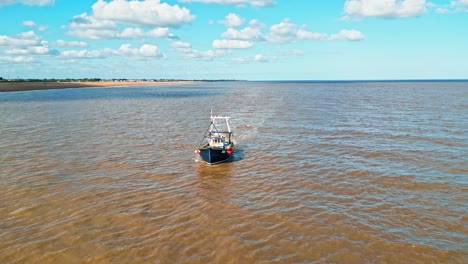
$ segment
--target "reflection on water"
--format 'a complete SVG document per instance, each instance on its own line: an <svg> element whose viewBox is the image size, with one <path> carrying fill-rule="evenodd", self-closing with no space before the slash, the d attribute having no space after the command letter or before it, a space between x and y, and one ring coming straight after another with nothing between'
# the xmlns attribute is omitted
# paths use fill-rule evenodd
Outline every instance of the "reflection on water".
<svg viewBox="0 0 468 264"><path fill-rule="evenodd" d="M466 82L333 82L327 83L289 82L257 83L227 82L169 86L93 89L74 89L0 93L0 189L0 263L425 263L467 263L467 215L468 167ZM211 109L231 116L237 148L232 162L211 166L198 161L193 151L206 129Z"/></svg>

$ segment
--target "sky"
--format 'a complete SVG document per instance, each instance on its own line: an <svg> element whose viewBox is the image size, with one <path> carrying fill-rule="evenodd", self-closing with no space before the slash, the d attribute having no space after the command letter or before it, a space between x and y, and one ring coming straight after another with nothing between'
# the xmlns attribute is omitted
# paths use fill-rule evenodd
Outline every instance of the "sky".
<svg viewBox="0 0 468 264"><path fill-rule="evenodd" d="M214 0L0 0L0 77L7 79L93 78L158 79L191 79L282 80L386 80L409 79L468 79L468 0Z"/></svg>

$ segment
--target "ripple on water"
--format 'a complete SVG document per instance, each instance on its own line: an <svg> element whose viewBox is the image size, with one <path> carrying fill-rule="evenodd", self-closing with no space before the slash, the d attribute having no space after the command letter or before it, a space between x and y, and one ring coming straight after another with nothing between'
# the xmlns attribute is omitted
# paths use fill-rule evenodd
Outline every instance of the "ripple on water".
<svg viewBox="0 0 468 264"><path fill-rule="evenodd" d="M466 82L391 83L308 83L225 82L172 86L108 89L77 89L0 94L0 172L0 230L0 263L434 263L465 263L467 258L466 199L467 188L466 107L461 101L466 92ZM238 149L232 162L211 167L198 161L192 150L206 129L210 110L231 115ZM222 103L227 96L231 101L229 105Z"/></svg>

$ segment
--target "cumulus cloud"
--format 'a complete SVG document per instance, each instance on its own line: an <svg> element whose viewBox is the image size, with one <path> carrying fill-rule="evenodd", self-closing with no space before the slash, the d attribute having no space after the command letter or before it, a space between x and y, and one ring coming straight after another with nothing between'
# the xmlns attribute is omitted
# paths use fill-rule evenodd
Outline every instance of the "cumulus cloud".
<svg viewBox="0 0 468 264"><path fill-rule="evenodd" d="M24 32L17 35L12 36L0 35L0 46L14 46L12 47L21 46L36 46L41 45L42 41L40 37L36 35L33 31L27 31L29 32Z"/></svg>
<svg viewBox="0 0 468 264"><path fill-rule="evenodd" d="M270 31L267 37L267 40L272 43L287 43L306 40L315 41L347 40L356 41L363 40L365 37L363 33L357 30L347 30L345 29L335 34L331 34L312 32L307 30L305 25L298 25L293 23L288 19L284 19L283 21L270 27Z"/></svg>
<svg viewBox="0 0 468 264"><path fill-rule="evenodd" d="M101 20L87 14L86 12L77 16L73 17L69 26L69 30L68 34L71 35L83 38L94 39L121 39L141 37L164 37L170 34L168 28L154 28L148 31L145 31L140 28L130 27L122 29L119 29L118 24L110 20Z"/></svg>
<svg viewBox="0 0 468 264"><path fill-rule="evenodd" d="M25 47L13 48L5 50L5 54L12 55L44 55L49 53L49 49L47 45L43 45L41 46L29 46Z"/></svg>
<svg viewBox="0 0 468 264"><path fill-rule="evenodd" d="M257 6L261 7L266 6L273 6L276 4L274 0L179 0L179 2L185 2L190 3L195 2L206 3L225 4L229 4L243 6L249 4L252 6Z"/></svg>
<svg viewBox="0 0 468 264"><path fill-rule="evenodd" d="M113 55L117 54L117 52L111 49L108 48L104 49L91 51L85 50L69 50L61 52L60 55L62 58L69 59L79 58L82 59L92 59L105 58L109 56L109 55Z"/></svg>
<svg viewBox="0 0 468 264"><path fill-rule="evenodd" d="M368 17L393 18L401 18L412 17L420 15L425 13L427 5L426 0L386 0L382 1L368 0L346 0L344 7L344 13L349 16L361 18Z"/></svg>
<svg viewBox="0 0 468 264"><path fill-rule="evenodd" d="M140 37L144 35L144 31L142 29L138 28L125 28L122 32L118 33L117 31L116 33L116 37L127 38L131 38Z"/></svg>
<svg viewBox="0 0 468 264"><path fill-rule="evenodd" d="M35 22L30 20L26 20L21 23L25 26L32 27L36 26Z"/></svg>
<svg viewBox="0 0 468 264"><path fill-rule="evenodd" d="M184 52L183 55L184 58L194 59L198 60L211 61L215 59L216 58L225 56L231 53L228 52L223 50L209 50L205 51L195 50L191 50L188 52Z"/></svg>
<svg viewBox="0 0 468 264"><path fill-rule="evenodd" d="M23 25L29 27L35 27L40 31L44 31L49 27L46 25L38 25L33 21L30 20L26 20L22 22Z"/></svg>
<svg viewBox="0 0 468 264"><path fill-rule="evenodd" d="M171 47L182 53L191 53L193 51L192 48L191 44L186 42L178 41L170 44Z"/></svg>
<svg viewBox="0 0 468 264"><path fill-rule="evenodd" d="M158 27L160 28L155 28L151 30L146 33L146 36L159 37L164 37L166 36L170 38L177 38L176 36L170 33L169 32L169 28L164 28Z"/></svg>
<svg viewBox="0 0 468 264"><path fill-rule="evenodd" d="M216 58L228 55L231 52L224 50L211 50L203 51L192 49L192 47L190 43L179 41L175 42L173 42L170 46L182 54L182 57L188 59L194 59L199 60L210 61Z"/></svg>
<svg viewBox="0 0 468 264"><path fill-rule="evenodd" d="M12 36L0 35L0 47L3 47L5 53L3 54L12 55L10 56L3 57L2 61L17 62L29 62L34 60L32 56L39 55L46 55L50 53L49 49L48 42L44 40L39 36L32 31L28 31Z"/></svg>
<svg viewBox="0 0 468 264"><path fill-rule="evenodd" d="M52 0L0 0L0 6L4 5L8 5L18 3L28 5L33 5L42 6L55 4L53 3L56 1Z"/></svg>
<svg viewBox="0 0 468 264"><path fill-rule="evenodd" d="M451 4L450 2L451 7L455 9L455 11L468 12L468 0L454 0L456 1L451 1Z"/></svg>
<svg viewBox="0 0 468 264"><path fill-rule="evenodd" d="M251 48L255 42L264 41L271 43L289 43L301 41L329 41L340 40L359 41L364 39L365 37L363 33L357 30L351 29L352 30L344 29L335 34L331 34L312 32L307 30L306 25L298 25L293 23L288 19L284 19L279 23L271 26L267 35L262 34L262 30L265 26L256 20L254 19L249 22L248 26L242 29L229 28L220 35L224 39L212 41L212 47L216 49L244 49Z"/></svg>
<svg viewBox="0 0 468 264"><path fill-rule="evenodd" d="M84 48L88 46L89 45L85 42L75 41L71 41L57 40L55 43L56 46L61 47L82 47Z"/></svg>
<svg viewBox="0 0 468 264"><path fill-rule="evenodd" d="M166 3L160 3L160 0L152 0L138 1L134 0L128 1L123 0L107 2L102 0L98 0L92 7L94 18L102 20L109 20L117 23L130 24L142 26L163 27L178 27L183 24L192 22L195 18L188 9L177 5L172 6Z"/></svg>
<svg viewBox="0 0 468 264"><path fill-rule="evenodd" d="M248 26L241 30L239 30L232 28L228 28L221 36L226 39L239 40L260 41L266 40L265 39L265 38L261 32L261 30L263 26L256 20L251 20L253 21L250 21Z"/></svg>
<svg viewBox="0 0 468 264"><path fill-rule="evenodd" d="M169 29L167 28L158 28L151 30L147 32L144 31L140 28L125 28L124 30L120 32L116 32L115 35L116 38L133 38L149 36L152 37L163 37L168 35L169 33Z"/></svg>
<svg viewBox="0 0 468 264"><path fill-rule="evenodd" d="M359 31L355 30L348 30L344 29L335 34L331 34L328 38L328 40L342 40L357 41L364 40L365 37L363 33Z"/></svg>
<svg viewBox="0 0 468 264"><path fill-rule="evenodd" d="M183 49L191 48L191 44L186 42L178 41L176 42L174 42L169 45L172 47L178 49L180 48Z"/></svg>
<svg viewBox="0 0 468 264"><path fill-rule="evenodd" d="M236 14L232 13L231 13L226 16L226 17L221 23L225 25L228 28L232 28L237 27L243 24L245 20L245 19Z"/></svg>
<svg viewBox="0 0 468 264"><path fill-rule="evenodd" d="M113 55L131 58L136 59L145 59L164 58L165 56L159 49L156 45L148 44L144 44L138 48L134 48L129 44L123 44L116 50L108 48L97 50L69 50L61 52L60 55L62 58L69 59L101 59L106 58Z"/></svg>
<svg viewBox="0 0 468 264"><path fill-rule="evenodd" d="M268 36L268 40L269 42L278 43L284 43L291 42L295 41L299 39L298 35L300 30L304 30L302 28L306 26L301 27L293 23L288 19L284 19L283 21L270 27L270 31Z"/></svg>
<svg viewBox="0 0 468 264"><path fill-rule="evenodd" d="M239 40L228 40L225 39L221 40L214 40L212 44L212 47L215 49L247 49L252 47L253 45L253 43L249 41Z"/></svg>
<svg viewBox="0 0 468 264"><path fill-rule="evenodd" d="M46 25L40 25L36 28L40 31L44 31L49 27Z"/></svg>
<svg viewBox="0 0 468 264"><path fill-rule="evenodd" d="M35 61L33 57L19 56L14 57L8 56L0 56L0 62L4 62L21 63L27 63Z"/></svg>
<svg viewBox="0 0 468 264"><path fill-rule="evenodd" d="M434 8L436 13L439 14L450 14L456 12L468 12L468 0L452 0L454 1L450 1L450 3L441 5L437 5L433 3L432 2L427 4L427 7L432 8Z"/></svg>
<svg viewBox="0 0 468 264"><path fill-rule="evenodd" d="M49 52L48 42L43 40L32 31L28 31L14 36L10 36L0 35L0 46L5 47L5 54L14 55L41 55L48 54Z"/></svg>
<svg viewBox="0 0 468 264"><path fill-rule="evenodd" d="M70 22L68 34L83 38L95 39L99 39L116 38L119 32L117 24L115 22L107 20L99 20L91 16L86 13L81 14L73 17Z"/></svg>
<svg viewBox="0 0 468 264"><path fill-rule="evenodd" d="M162 3L158 0L146 0L142 1L130 0L131 1L122 0L107 2L102 0L98 0L92 7L93 11L91 15L84 13L74 16L70 22L68 34L82 38L95 39L121 39L143 37L161 37L178 38L169 32L169 27L178 27L186 23L190 23L195 18L187 8ZM127 27L122 30L122 25L132 25L138 27ZM143 30L148 27L153 28L148 31Z"/></svg>
<svg viewBox="0 0 468 264"><path fill-rule="evenodd" d="M40 31L44 31L49 27L46 25L37 25L34 21L28 20L26 20L22 22L23 25L29 27L35 27L38 28L36 29Z"/></svg>
<svg viewBox="0 0 468 264"><path fill-rule="evenodd" d="M148 44L144 44L139 48L132 48L130 44L124 44L118 49L118 53L121 55L129 57L140 58L156 57L160 58L164 57L163 53L160 52L159 48L155 45Z"/></svg>
<svg viewBox="0 0 468 264"><path fill-rule="evenodd" d="M246 56L234 58L233 59L234 62L246 63L257 62L270 62L271 60L266 56L262 54L257 54L253 56Z"/></svg>

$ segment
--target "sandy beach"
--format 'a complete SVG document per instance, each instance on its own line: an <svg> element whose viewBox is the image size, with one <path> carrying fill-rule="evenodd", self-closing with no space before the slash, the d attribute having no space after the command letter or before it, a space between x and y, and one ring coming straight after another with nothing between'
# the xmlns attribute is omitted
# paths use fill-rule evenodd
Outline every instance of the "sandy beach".
<svg viewBox="0 0 468 264"><path fill-rule="evenodd" d="M77 88L96 87L100 87L139 86L143 86L167 84L174 84L193 83L193 81L109 81L87 82L53 82L41 81L39 82L0 82L0 92L9 92L22 91L39 90L56 89Z"/></svg>

